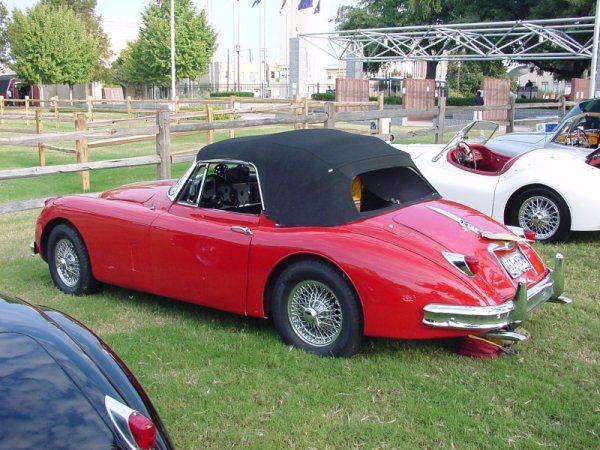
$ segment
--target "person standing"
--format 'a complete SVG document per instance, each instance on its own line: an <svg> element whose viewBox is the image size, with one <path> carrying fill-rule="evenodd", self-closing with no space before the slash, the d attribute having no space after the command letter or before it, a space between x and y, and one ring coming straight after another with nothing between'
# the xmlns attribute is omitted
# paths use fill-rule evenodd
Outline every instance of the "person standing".
<svg viewBox="0 0 600 450"><path fill-rule="evenodd" d="M483 97L482 92L481 90L477 90L474 102L475 106L482 106L484 105L484 101ZM474 120L482 120L482 115L483 111L475 111L474 116Z"/></svg>

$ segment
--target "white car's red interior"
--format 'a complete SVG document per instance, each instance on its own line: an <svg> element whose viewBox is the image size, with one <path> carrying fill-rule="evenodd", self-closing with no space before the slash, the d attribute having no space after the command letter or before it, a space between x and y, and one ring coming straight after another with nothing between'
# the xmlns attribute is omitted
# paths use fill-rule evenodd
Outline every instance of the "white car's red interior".
<svg viewBox="0 0 600 450"><path fill-rule="evenodd" d="M464 157L463 150L458 146L447 153L447 158L450 163L455 166L465 170L484 175L492 175L497 176L507 171L522 154L512 157L494 152L483 144L470 143L469 146L472 150L475 162L474 167L469 167L461 163Z"/></svg>

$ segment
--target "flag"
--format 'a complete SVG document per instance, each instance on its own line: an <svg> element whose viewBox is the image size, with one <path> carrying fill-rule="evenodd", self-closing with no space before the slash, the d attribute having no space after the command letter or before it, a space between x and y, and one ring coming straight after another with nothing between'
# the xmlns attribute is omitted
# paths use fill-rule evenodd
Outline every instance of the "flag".
<svg viewBox="0 0 600 450"><path fill-rule="evenodd" d="M336 15L336 17L328 20L330 21L327 22L333 22L337 24L337 23L341 22L342 16L342 11L341 7L338 7Z"/></svg>
<svg viewBox="0 0 600 450"><path fill-rule="evenodd" d="M300 2L298 6L298 10L306 9L309 8L313 7L313 0L300 0Z"/></svg>
<svg viewBox="0 0 600 450"><path fill-rule="evenodd" d="M318 0L317 6L316 6L314 10L314 14L316 14L320 13L320 1L322 0Z"/></svg>
<svg viewBox="0 0 600 450"><path fill-rule="evenodd" d="M252 3L252 7L253 7L259 4L261 0L254 0L253 5Z"/></svg>
<svg viewBox="0 0 600 450"><path fill-rule="evenodd" d="M280 13L281 13L286 4L286 0L282 0L281 8L280 9Z"/></svg>

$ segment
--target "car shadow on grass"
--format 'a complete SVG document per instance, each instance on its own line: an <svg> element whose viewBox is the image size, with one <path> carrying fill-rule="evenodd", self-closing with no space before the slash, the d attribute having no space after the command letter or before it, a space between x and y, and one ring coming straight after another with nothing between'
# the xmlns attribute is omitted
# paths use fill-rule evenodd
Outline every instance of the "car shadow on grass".
<svg viewBox="0 0 600 450"><path fill-rule="evenodd" d="M98 295L107 298L112 307L113 313L122 316L119 311L132 309L145 318L143 325L175 322L183 327L200 328L206 333L222 336L227 334L236 335L243 333L253 339L259 339L255 346L262 347L269 345L279 345L283 348L291 349L281 341L270 318L266 320L230 313L199 305L154 295L112 286L105 285ZM416 353L422 353L439 356L457 353L459 339L401 340L364 337L359 356L387 355L400 353L406 356Z"/></svg>

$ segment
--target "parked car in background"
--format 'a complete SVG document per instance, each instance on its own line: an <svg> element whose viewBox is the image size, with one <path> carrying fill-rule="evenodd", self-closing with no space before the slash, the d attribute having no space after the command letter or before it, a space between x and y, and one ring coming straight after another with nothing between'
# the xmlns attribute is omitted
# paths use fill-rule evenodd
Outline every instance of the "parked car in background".
<svg viewBox="0 0 600 450"><path fill-rule="evenodd" d="M444 197L470 206L508 225L513 225L534 231L537 239L543 242L555 242L567 239L571 231L600 231L600 198L597 194L600 190L600 151L591 149L584 145L569 146L568 152L558 144L530 151L511 157L493 151L487 144L499 125L481 121L472 123L463 129L446 145L395 145L399 149L410 153L418 168ZM558 135L563 140L594 142L597 146L597 137L590 132L586 133L576 127L571 129L568 120L562 128L571 130Z"/></svg>
<svg viewBox="0 0 600 450"><path fill-rule="evenodd" d="M129 450L152 449L172 449L171 443L157 413L139 383L115 353L96 335L80 323L64 314L52 309L34 306L18 298L0 293L0 448L13 450L44 449L114 449Z"/></svg>
<svg viewBox="0 0 600 450"><path fill-rule="evenodd" d="M516 132L498 136L490 139L486 144L488 148L503 155L514 156L533 149L547 147L567 147L577 145L577 140L561 139L560 136L565 134L569 128L574 129L590 126L597 127L597 124L585 124L585 116L591 112L595 115L600 114L600 98L594 98L581 101L570 110L552 129L552 131L542 132ZM579 120L573 120L576 116L580 116Z"/></svg>
<svg viewBox="0 0 600 450"><path fill-rule="evenodd" d="M198 152L196 160L181 179L134 184L105 192L98 198L67 196L48 200L38 219L33 247L48 263L52 280L63 292L78 295L92 293L101 282L143 291L232 312L261 318L272 317L283 342L320 355L351 355L359 350L362 335L406 339L454 337L475 333L521 339L513 330L528 314L547 301L566 302L563 293L562 256L557 255L555 271L548 269L529 243L489 217L463 205L442 199L413 163L409 155L376 138L332 130L314 129L232 139L209 145Z"/></svg>

